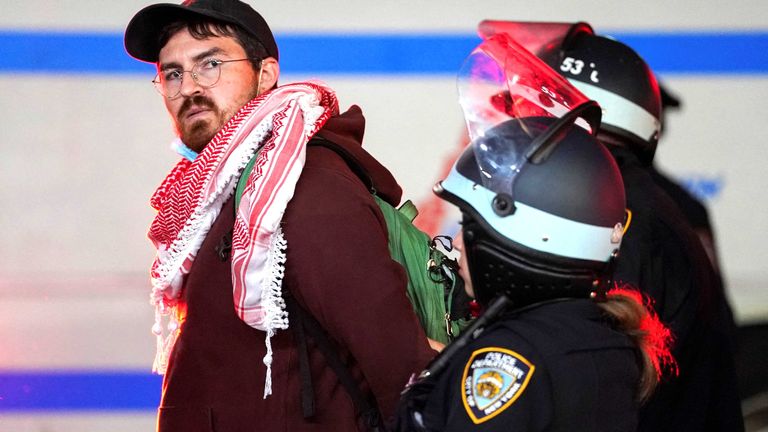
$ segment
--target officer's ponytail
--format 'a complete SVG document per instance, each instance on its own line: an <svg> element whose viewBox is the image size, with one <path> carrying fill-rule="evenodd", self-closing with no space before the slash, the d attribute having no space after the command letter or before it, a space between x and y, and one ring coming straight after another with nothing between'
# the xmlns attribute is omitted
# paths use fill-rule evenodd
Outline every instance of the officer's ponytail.
<svg viewBox="0 0 768 432"><path fill-rule="evenodd" d="M635 343L641 353L642 365L641 378L638 390L638 397L640 401L645 401L650 397L662 376L666 372L677 374L677 367L675 361L670 352L670 345L672 337L669 331L658 318L648 302L643 302L643 297L638 291L621 288L614 288L608 292L606 300L597 303L600 308L612 318L614 328L630 336Z"/></svg>

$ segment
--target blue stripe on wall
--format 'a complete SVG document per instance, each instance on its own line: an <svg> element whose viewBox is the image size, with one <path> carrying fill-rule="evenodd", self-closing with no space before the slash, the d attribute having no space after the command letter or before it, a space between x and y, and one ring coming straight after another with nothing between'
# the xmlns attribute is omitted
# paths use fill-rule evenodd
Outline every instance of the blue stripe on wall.
<svg viewBox="0 0 768 432"><path fill-rule="evenodd" d="M756 33L699 33L621 34L616 37L635 49L651 65L652 69L660 73L699 74L768 74L768 33L762 32Z"/></svg>
<svg viewBox="0 0 768 432"><path fill-rule="evenodd" d="M23 371L19 372L0 372L0 412L53 411L132 411L155 410L159 403L162 377L145 372L125 371Z"/></svg>
<svg viewBox="0 0 768 432"><path fill-rule="evenodd" d="M283 73L300 74L375 74L380 75L435 74L452 75L457 71L462 61L479 41L476 36L465 34L443 35L371 35L284 34L277 37L281 52L281 68ZM121 34L103 33L75 33L0 31L0 53L4 54L0 66L0 74L152 74L152 66L133 61L124 51ZM636 48L659 74L768 74L768 32L698 32L694 33L636 33L616 34L617 38Z"/></svg>

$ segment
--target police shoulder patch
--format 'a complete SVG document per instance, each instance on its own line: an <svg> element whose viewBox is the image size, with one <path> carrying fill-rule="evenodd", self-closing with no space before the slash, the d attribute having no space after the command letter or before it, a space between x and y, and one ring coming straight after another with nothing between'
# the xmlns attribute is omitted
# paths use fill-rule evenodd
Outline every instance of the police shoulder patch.
<svg viewBox="0 0 768 432"><path fill-rule="evenodd" d="M536 367L522 356L513 351L497 347L486 347L473 352L465 367L462 379L462 398L464 406L469 416L475 424L480 424L498 415L514 403L524 391Z"/></svg>

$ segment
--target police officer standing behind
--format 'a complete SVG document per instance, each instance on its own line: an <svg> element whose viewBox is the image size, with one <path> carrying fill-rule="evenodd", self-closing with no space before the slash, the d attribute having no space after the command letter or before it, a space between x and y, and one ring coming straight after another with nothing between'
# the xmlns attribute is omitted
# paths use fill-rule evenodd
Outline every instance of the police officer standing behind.
<svg viewBox="0 0 768 432"><path fill-rule="evenodd" d="M631 284L650 296L660 317L673 333L674 342L673 354L679 367L679 374L665 381L641 411L639 431L740 431L743 426L734 366L733 321L720 279L699 238L674 200L655 183L651 170L661 126L661 99L659 86L652 71L641 57L628 46L611 38L595 34L587 24L577 23L556 48L542 51L540 57L589 98L598 102L604 111L598 138L609 150L617 163L624 182L628 209L632 212L632 226L623 242L615 274L617 280Z"/></svg>
<svg viewBox="0 0 768 432"><path fill-rule="evenodd" d="M472 144L458 159L449 176L434 189L438 195L461 209L464 229L456 247L462 249L460 269L469 290L485 311L463 335L446 348L405 392L400 406L399 429L424 431L505 430L536 431L635 431L640 402L651 394L664 367L673 364L667 348L669 333L643 305L638 292L614 288L609 277L625 228L625 196L620 174L609 152L590 134L599 124L600 108L504 33L487 37L468 59L459 75L459 93Z"/></svg>

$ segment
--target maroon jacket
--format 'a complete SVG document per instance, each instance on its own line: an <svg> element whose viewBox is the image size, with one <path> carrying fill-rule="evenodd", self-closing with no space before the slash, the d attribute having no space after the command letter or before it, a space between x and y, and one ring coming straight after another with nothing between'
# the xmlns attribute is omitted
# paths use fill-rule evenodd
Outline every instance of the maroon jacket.
<svg viewBox="0 0 768 432"><path fill-rule="evenodd" d="M405 293L406 276L401 266L390 258L385 221L369 191L333 150L309 146L306 163L283 219L283 228L288 244L286 270L283 286L321 324L338 348L338 352L366 394L372 394L385 418L392 416L400 393L411 373L421 371L433 354ZM181 311L184 316L179 337L170 358L158 420L158 429L163 432L228 431L356 431L357 423L352 400L310 338L308 342L310 366L315 398L316 416L303 419L294 324L273 336L272 395L264 399L265 365L265 333L249 327L236 316L233 306L230 258L217 252L234 223L234 203L230 198L205 239L183 288ZM365 121L359 108L354 105L348 112L330 119L319 135L344 147L370 173L378 195L396 205L402 192L391 174L361 147Z"/></svg>

